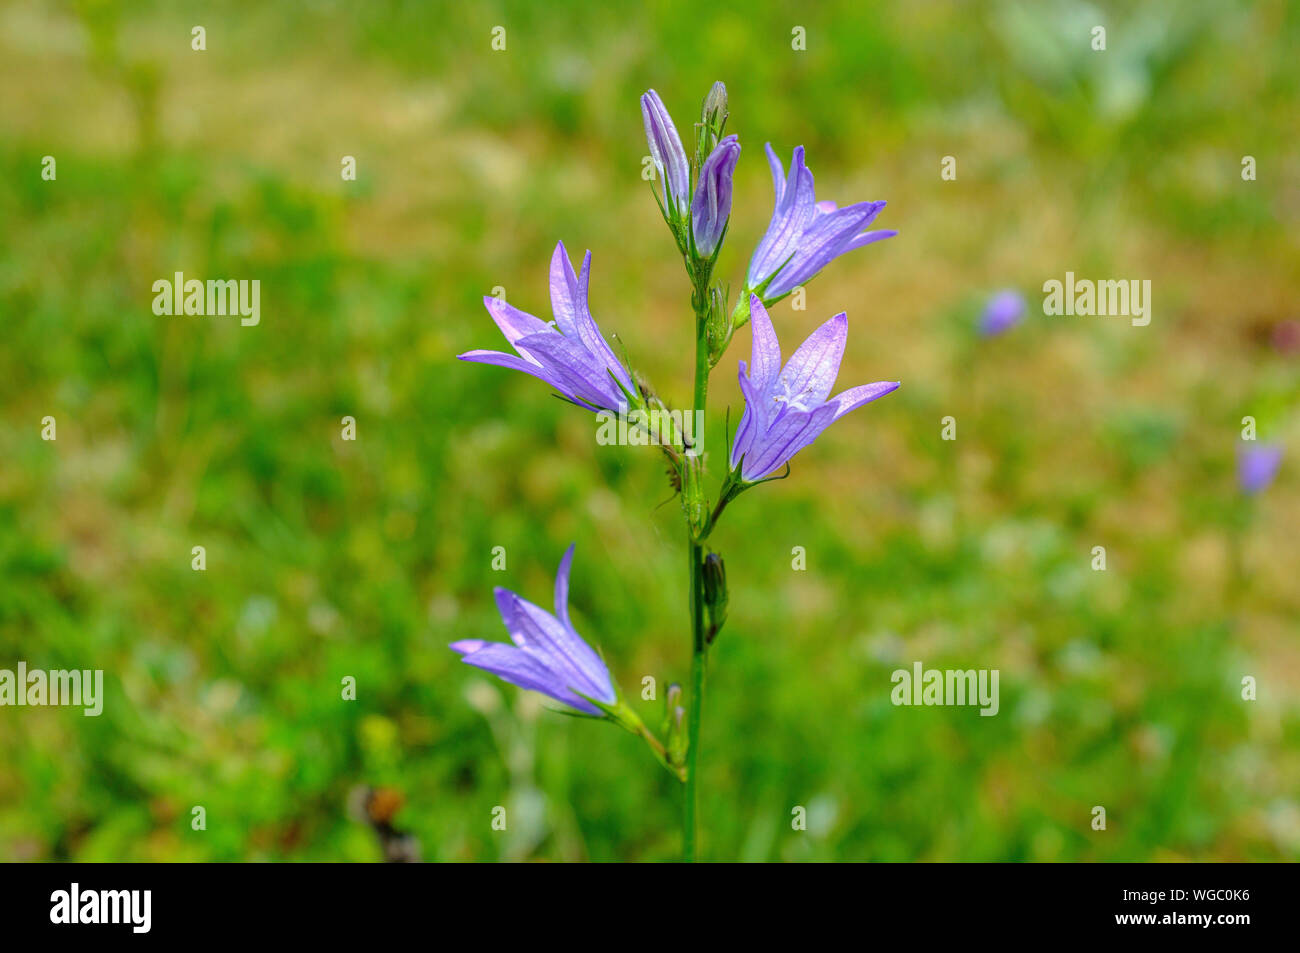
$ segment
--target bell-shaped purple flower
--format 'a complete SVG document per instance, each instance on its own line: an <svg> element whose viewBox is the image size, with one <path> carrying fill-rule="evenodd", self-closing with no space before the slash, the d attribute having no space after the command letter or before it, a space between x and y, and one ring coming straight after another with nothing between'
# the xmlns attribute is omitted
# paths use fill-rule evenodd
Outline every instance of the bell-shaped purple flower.
<svg viewBox="0 0 1300 953"><path fill-rule="evenodd" d="M878 382L851 388L827 400L840 368L847 337L847 316L841 311L805 339L782 369L779 343L767 311L755 294L750 301L753 341L751 367L739 361L739 380L746 404L731 450L731 469L741 466L741 477L748 482L759 480L776 471L844 414L899 388L899 382Z"/></svg>
<svg viewBox="0 0 1300 953"><path fill-rule="evenodd" d="M518 356L490 350L473 350L458 356L463 360L497 365L522 371L543 380L572 401L593 410L615 409L628 402L619 385L636 394L630 376L606 342L588 309L588 292L591 252L586 253L580 274L575 274L564 246L560 241L554 252L549 271L554 324L543 321L495 297L484 297L486 308Z"/></svg>
<svg viewBox="0 0 1300 953"><path fill-rule="evenodd" d="M490 672L515 686L540 692L586 714L601 715L603 711L580 696L585 696L613 706L618 699L608 670L601 658L575 631L568 616L569 577L574 548L571 543L560 563L555 584L555 615L551 614L507 589L497 587L494 591L498 608L513 644L468 639L451 643L449 647L462 655L462 661Z"/></svg>
<svg viewBox="0 0 1300 953"><path fill-rule="evenodd" d="M893 230L864 231L886 205L884 201L865 202L839 208L831 201L816 202L813 177L804 163L804 150L801 145L794 150L788 178L782 164L769 143L766 147L775 187L775 208L766 233L754 251L747 274L747 290L760 292L764 301L773 302L809 280L834 259L848 251L897 235Z"/></svg>
<svg viewBox="0 0 1300 953"><path fill-rule="evenodd" d="M1272 483L1279 469L1283 451L1280 446L1267 444L1256 446L1252 443L1243 443L1239 453L1238 468L1239 484L1244 493L1251 495L1261 492Z"/></svg>
<svg viewBox="0 0 1300 953"><path fill-rule="evenodd" d="M664 210L670 217L684 219L690 199L690 164L677 131L667 110L656 91L651 89L640 98L643 120L648 146L662 185Z"/></svg>
<svg viewBox="0 0 1300 953"><path fill-rule="evenodd" d="M994 295L987 303L981 315L979 323L979 333L986 337L996 336L1009 330L1022 320L1026 312L1026 303L1024 297L1016 290L1004 290Z"/></svg>
<svg viewBox="0 0 1300 953"><path fill-rule="evenodd" d="M729 135L720 141L703 163L691 208L692 228L696 249L699 255L706 258L712 256L722 238L730 215L734 172L741 149L736 135Z"/></svg>

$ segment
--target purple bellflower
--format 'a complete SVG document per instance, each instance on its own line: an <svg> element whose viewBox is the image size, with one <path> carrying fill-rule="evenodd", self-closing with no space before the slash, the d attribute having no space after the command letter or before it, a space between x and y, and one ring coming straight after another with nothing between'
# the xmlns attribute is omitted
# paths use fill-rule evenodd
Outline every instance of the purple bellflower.
<svg viewBox="0 0 1300 953"><path fill-rule="evenodd" d="M599 716L606 713L581 696L585 696L613 706L618 699L609 672L601 658L575 631L568 616L568 597L570 570L574 549L572 543L560 562L555 583L555 615L551 614L507 589L497 587L494 591L498 608L513 644L467 639L451 643L449 647L462 655L462 662L485 670L518 687L537 691L583 713Z"/></svg>
<svg viewBox="0 0 1300 953"><path fill-rule="evenodd" d="M720 141L703 163L691 208L692 230L697 251L701 257L710 257L718 247L728 222L731 208L733 176L741 149L736 135L729 135Z"/></svg>
<svg viewBox="0 0 1300 953"><path fill-rule="evenodd" d="M662 204L667 215L674 219L684 219L690 199L690 164L677 131L667 110L657 92L652 89L641 96L642 115L648 146L662 184L663 195Z"/></svg>
<svg viewBox="0 0 1300 953"><path fill-rule="evenodd" d="M850 411L898 389L899 382L878 382L851 388L827 400L840 368L847 337L847 317L841 311L805 339L782 369L780 346L767 311L755 294L750 301L753 341L751 367L739 361L739 380L746 404L731 450L731 469L742 466L741 478L750 483L769 476L820 435L832 423Z"/></svg>
<svg viewBox="0 0 1300 953"><path fill-rule="evenodd" d="M1009 330L1022 320L1026 312L1026 301L1019 292L1012 290L1004 290L994 295L987 303L980 317L979 332L982 336L989 337L999 335Z"/></svg>
<svg viewBox="0 0 1300 953"><path fill-rule="evenodd" d="M546 322L490 295L483 299L488 311L518 356L490 350L473 350L458 356L462 360L496 365L518 370L543 380L573 402L592 410L615 409L628 403L628 394L636 395L630 376L600 333L587 305L591 252L586 253L580 275L575 274L562 241L555 248L550 268L550 285L554 322Z"/></svg>
<svg viewBox="0 0 1300 953"><path fill-rule="evenodd" d="M1279 469L1283 451L1280 446L1267 444L1258 446L1243 443L1239 455L1239 483L1243 492L1249 495L1256 494L1267 488L1273 481Z"/></svg>
<svg viewBox="0 0 1300 953"><path fill-rule="evenodd" d="M863 231L887 204L883 201L863 202L840 208L832 201L815 201L813 176L804 163L804 148L800 146L794 149L788 178L781 162L769 143L766 148L773 177L775 196L774 212L766 233L754 251L747 274L747 290L760 293L763 299L770 303L783 297L794 288L807 282L835 258L849 251L897 235L893 230Z"/></svg>

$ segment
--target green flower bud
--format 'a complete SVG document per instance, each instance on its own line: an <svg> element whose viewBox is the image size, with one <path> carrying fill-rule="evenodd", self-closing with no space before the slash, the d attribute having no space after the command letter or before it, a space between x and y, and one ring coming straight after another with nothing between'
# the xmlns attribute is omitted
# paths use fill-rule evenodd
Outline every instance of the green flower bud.
<svg viewBox="0 0 1300 953"><path fill-rule="evenodd" d="M665 699L664 717L660 730L660 734L670 738L675 711L681 707L682 690L680 684L672 683L668 688Z"/></svg>
<svg viewBox="0 0 1300 953"><path fill-rule="evenodd" d="M721 81L716 81L710 89L703 102L697 140L697 155L696 168L699 168L702 157L707 156L720 141L729 114L726 87Z"/></svg>
<svg viewBox="0 0 1300 953"><path fill-rule="evenodd" d="M711 643L725 622L728 603L728 595L724 560L718 553L710 552L705 558L703 564L703 579L704 601L707 618L706 644Z"/></svg>
<svg viewBox="0 0 1300 953"><path fill-rule="evenodd" d="M686 726L686 712L682 706L677 706L672 713L671 725L667 734L667 751L669 760L675 764L684 764L688 745L688 740Z"/></svg>
<svg viewBox="0 0 1300 953"><path fill-rule="evenodd" d="M720 286L715 285L709 290L708 311L706 321L707 334L710 351L710 365L715 365L725 350L731 336L731 317L726 313L727 291Z"/></svg>

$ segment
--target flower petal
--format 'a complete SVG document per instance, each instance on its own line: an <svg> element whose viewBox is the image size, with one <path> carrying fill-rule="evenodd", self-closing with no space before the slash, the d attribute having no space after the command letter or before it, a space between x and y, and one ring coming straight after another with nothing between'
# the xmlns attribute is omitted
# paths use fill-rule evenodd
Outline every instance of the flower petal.
<svg viewBox="0 0 1300 953"><path fill-rule="evenodd" d="M572 628L568 613L568 601L571 566L576 544L572 542L565 552L558 567L555 584L555 613L557 618L564 627Z"/></svg>
<svg viewBox="0 0 1300 953"><path fill-rule="evenodd" d="M568 338L556 332L528 335L521 339L519 345L534 352L550 374L558 380L567 394L595 406L616 410L625 400L610 377L603 363L585 349L579 341Z"/></svg>
<svg viewBox="0 0 1300 953"><path fill-rule="evenodd" d="M781 368L781 357L780 346L768 312L756 295L751 295L750 307L752 335L751 378L758 393L766 395L776 380Z"/></svg>
<svg viewBox="0 0 1300 953"><path fill-rule="evenodd" d="M765 149L773 179L775 198L775 204L779 206L785 189L785 168L769 142L765 144Z"/></svg>
<svg viewBox="0 0 1300 953"><path fill-rule="evenodd" d="M847 318L845 312L840 312L814 331L793 354L780 374L779 383L789 400L807 409L825 401L836 379L843 356L847 335Z"/></svg>
<svg viewBox="0 0 1300 953"><path fill-rule="evenodd" d="M583 693L612 704L616 699L611 677L607 667L601 658L576 631L570 620L568 609L569 587L572 562L576 544L571 543L561 560L557 572L555 586L555 616L568 637L569 653L588 680L601 691Z"/></svg>
<svg viewBox="0 0 1300 953"><path fill-rule="evenodd" d="M829 405L823 405L812 411L787 410L776 419L769 430L756 436L750 452L746 457L742 473L743 478L748 481L758 480L773 473L813 439L834 420L834 408Z"/></svg>
<svg viewBox="0 0 1300 953"><path fill-rule="evenodd" d="M865 404L880 398L896 390L901 386L900 382L893 382L884 381L850 388L830 400L829 404L835 407L834 419L838 419L847 413Z"/></svg>
<svg viewBox="0 0 1300 953"><path fill-rule="evenodd" d="M742 457L747 451L752 438L754 414L746 403L741 419L734 436L729 459L730 467L733 471Z"/></svg>
<svg viewBox="0 0 1300 953"><path fill-rule="evenodd" d="M784 452L784 462L788 461L800 451L809 445L835 421L835 415L830 405L823 405L812 412L811 417L808 423L787 446Z"/></svg>
<svg viewBox="0 0 1300 953"><path fill-rule="evenodd" d="M564 677L565 687L572 688L603 701L613 702L614 695L608 671L593 650L568 626L563 625L557 618L529 601L508 590L498 587L496 592L503 619L510 619L507 625L512 639L519 648L542 660L548 666Z"/></svg>
<svg viewBox="0 0 1300 953"><path fill-rule="evenodd" d="M576 325L579 338L588 351L612 373L628 391L635 392L630 375L619 360L607 342L591 314L589 307L588 292L591 258L591 252L587 250L578 280L578 307L576 317Z"/></svg>
<svg viewBox="0 0 1300 953"><path fill-rule="evenodd" d="M559 328L563 334L578 338L577 315L580 306L578 281L573 269L564 244L560 240L554 249L549 272L552 310Z"/></svg>
<svg viewBox="0 0 1300 953"><path fill-rule="evenodd" d="M882 240L897 236L900 233L896 230L877 230L864 232L856 236L843 247L841 254Z"/></svg>
<svg viewBox="0 0 1300 953"><path fill-rule="evenodd" d="M504 643L489 643L482 648L462 657L462 661L496 675L505 681L526 689L538 691L554 699L581 711L591 714L601 714L600 710L574 693L565 683L564 676L548 667L544 662L531 653Z"/></svg>
<svg viewBox="0 0 1300 953"><path fill-rule="evenodd" d="M590 312L588 298L591 258L590 250L586 251L580 275L575 274L563 242L559 242L554 250L550 268L550 278L552 306L560 331L572 341L579 343L599 363L608 368L629 391L633 390L630 377L603 337Z"/></svg>
<svg viewBox="0 0 1300 953"><path fill-rule="evenodd" d="M494 597L498 610L511 641L522 649L526 644L524 636L524 623L517 617L518 611L516 601L519 597L511 590L499 586L494 588Z"/></svg>
<svg viewBox="0 0 1300 953"><path fill-rule="evenodd" d="M470 362L499 366L520 371L535 377L569 396L567 389L550 370L537 362L501 352L486 350L474 350L458 355L458 359Z"/></svg>
<svg viewBox="0 0 1300 953"><path fill-rule="evenodd" d="M779 297L809 280L834 259L849 249L854 236L877 216L886 204L882 201L860 203L833 211L819 213L801 236L794 257L768 287L766 294L769 299Z"/></svg>
<svg viewBox="0 0 1300 953"><path fill-rule="evenodd" d="M734 470L740 460L750 449L756 435L761 433L766 424L766 409L764 405L766 398L756 390L747 373L745 362L740 360L738 376L740 387L745 400L745 409L734 437L730 459L730 466Z"/></svg>
<svg viewBox="0 0 1300 953"><path fill-rule="evenodd" d="M748 274L748 288L756 288L775 273L797 250L799 238L815 214L813 176L804 164L804 149L800 146L795 148L787 181L774 206L774 211L767 230L753 253ZM767 147L770 162L780 165L769 143Z"/></svg>
<svg viewBox="0 0 1300 953"><path fill-rule="evenodd" d="M549 329L549 325L540 319L509 304L505 301L492 296L485 296L483 300L487 310L509 343L513 346L520 337Z"/></svg>
<svg viewBox="0 0 1300 953"><path fill-rule="evenodd" d="M485 640L471 639L466 639L451 643L448 647L463 655L472 653L492 643Z"/></svg>

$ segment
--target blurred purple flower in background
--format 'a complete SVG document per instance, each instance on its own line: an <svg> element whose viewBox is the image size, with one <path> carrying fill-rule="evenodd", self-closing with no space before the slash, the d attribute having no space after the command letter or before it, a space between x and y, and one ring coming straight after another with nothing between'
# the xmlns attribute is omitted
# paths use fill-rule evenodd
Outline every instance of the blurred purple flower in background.
<svg viewBox="0 0 1300 953"><path fill-rule="evenodd" d="M703 257L711 256L720 242L728 221L731 208L733 174L741 149L736 135L730 135L719 142L703 163L691 209L692 217L692 230L697 251Z"/></svg>
<svg viewBox="0 0 1300 953"><path fill-rule="evenodd" d="M641 96L641 105L644 125L648 146L662 184L663 208L672 218L684 218L690 201L690 164L677 131L667 110L657 92L653 88Z"/></svg>
<svg viewBox="0 0 1300 953"><path fill-rule="evenodd" d="M1239 450L1238 471L1240 487L1245 494L1252 495L1264 490L1272 483L1279 469L1282 455L1282 447L1265 444L1256 446L1248 442L1243 442Z"/></svg>
<svg viewBox="0 0 1300 953"><path fill-rule="evenodd" d="M1274 325L1271 335L1271 340L1274 348L1280 353L1286 355L1292 355L1300 352L1300 321L1292 319L1285 319Z"/></svg>
<svg viewBox="0 0 1300 953"><path fill-rule="evenodd" d="M774 183L775 199L773 216L751 259L747 279L747 290L761 292L763 301L772 302L787 294L795 287L808 281L835 258L849 251L897 235L893 230L863 231L887 204L883 201L863 202L840 209L831 201L816 202L813 177L804 163L804 148L800 146L794 149L788 178L781 162L769 143L766 147Z"/></svg>
<svg viewBox="0 0 1300 953"><path fill-rule="evenodd" d="M847 337L847 317L842 311L812 333L782 368L780 347L767 311L755 294L750 301L753 339L751 367L739 361L739 381L747 403L733 442L730 461L733 471L743 459L742 479L751 482L772 474L844 414L899 388L899 382L879 382L851 388L827 401L839 370Z"/></svg>
<svg viewBox="0 0 1300 953"><path fill-rule="evenodd" d="M618 385L632 394L636 393L628 373L605 341L589 310L588 293L591 252L586 252L580 276L575 274L564 246L561 241L554 250L550 271L551 298L556 327L491 296L484 298L485 306L518 356L490 350L475 350L459 355L462 360L497 365L521 371L543 380L569 399L591 410L616 409L629 401Z"/></svg>
<svg viewBox="0 0 1300 953"><path fill-rule="evenodd" d="M499 611L513 644L468 639L451 643L449 647L462 655L462 661L485 670L516 686L537 691L587 714L602 715L602 711L576 693L613 705L617 700L609 672L599 655L576 633L568 617L569 577L574 548L571 543L560 563L555 584L555 616L506 589L498 586L494 591Z"/></svg>
<svg viewBox="0 0 1300 953"><path fill-rule="evenodd" d="M1017 325L1023 318L1027 309L1025 299L1017 290L1004 290L995 294L987 303L981 315L979 323L979 333L986 337L999 335Z"/></svg>

